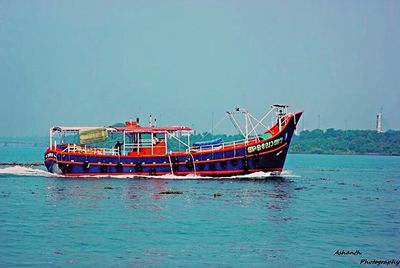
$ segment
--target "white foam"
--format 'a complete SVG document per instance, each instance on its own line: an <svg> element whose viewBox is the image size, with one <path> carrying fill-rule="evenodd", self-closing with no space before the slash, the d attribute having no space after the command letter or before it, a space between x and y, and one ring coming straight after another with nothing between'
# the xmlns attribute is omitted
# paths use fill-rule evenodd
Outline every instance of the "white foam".
<svg viewBox="0 0 400 268"><path fill-rule="evenodd" d="M102 175L90 176L90 178L109 178L132 179L153 179L176 180L208 180L206 179L214 180L218 180L241 179L256 179L281 178L287 178L300 177L294 174L290 171L286 170L280 173L272 172L256 172L244 175L238 175L223 177L200 176L198 175L190 174L183 176L179 176L171 174L161 175L156 176L152 175L140 175L142 176L134 175Z"/></svg>
<svg viewBox="0 0 400 268"><path fill-rule="evenodd" d="M297 177L298 178L302 176L296 175L292 172L294 171L289 170L285 170L281 172L279 176L287 178L293 178Z"/></svg>
<svg viewBox="0 0 400 268"><path fill-rule="evenodd" d="M167 175L155 176L143 176L141 177L156 179L174 179L179 180L203 179L219 179L214 177L208 176L201 176L193 174L189 174L184 176L179 176L171 174L165 174Z"/></svg>
<svg viewBox="0 0 400 268"><path fill-rule="evenodd" d="M290 171L286 170L279 173L275 172L263 172L261 171L248 174L244 175L238 175L232 176L229 178L244 179L264 179L282 177L286 178L293 177L299 177L295 175Z"/></svg>
<svg viewBox="0 0 400 268"><path fill-rule="evenodd" d="M171 174L161 175L132 175L128 174L118 175L110 175L112 174L105 175L101 174L103 175L98 175L82 176L85 178L106 178L127 179L153 179L174 180L182 180L203 179L219 179L221 178L212 177L200 176L192 174L187 175L183 176L179 176ZM59 175L63 177L65 176Z"/></svg>
<svg viewBox="0 0 400 268"><path fill-rule="evenodd" d="M23 176L38 176L47 177L58 176L55 174L53 174L43 170L39 169L32 168L21 166L15 165L17 166L14 166L3 168L0 169L0 174L10 175Z"/></svg>

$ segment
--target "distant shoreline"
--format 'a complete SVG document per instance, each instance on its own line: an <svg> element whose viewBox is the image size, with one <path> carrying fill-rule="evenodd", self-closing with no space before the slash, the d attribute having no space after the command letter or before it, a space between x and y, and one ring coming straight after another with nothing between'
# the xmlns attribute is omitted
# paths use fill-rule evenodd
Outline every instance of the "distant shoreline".
<svg viewBox="0 0 400 268"><path fill-rule="evenodd" d="M381 133L371 130L342 130L328 129L325 131L318 129L310 131L303 131L298 135L293 136L292 142L290 146L289 153L325 154L346 155L375 155L396 156L400 156L400 131L391 130Z"/></svg>
<svg viewBox="0 0 400 268"><path fill-rule="evenodd" d="M290 152L290 150L288 154L295 154L314 155L341 155L358 156L356 155L363 156L400 156L400 154L374 153L347 153L343 152L331 153L332 152L326 153L321 153L303 152Z"/></svg>

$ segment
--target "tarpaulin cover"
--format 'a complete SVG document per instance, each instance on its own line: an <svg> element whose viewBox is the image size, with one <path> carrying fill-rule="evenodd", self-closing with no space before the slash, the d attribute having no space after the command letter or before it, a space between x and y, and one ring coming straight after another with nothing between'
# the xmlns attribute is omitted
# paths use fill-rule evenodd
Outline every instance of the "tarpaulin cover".
<svg viewBox="0 0 400 268"><path fill-rule="evenodd" d="M107 137L108 137L106 128L96 128L98 129L83 130L79 130L80 145L81 144L86 144L103 141L107 139Z"/></svg>
<svg viewBox="0 0 400 268"><path fill-rule="evenodd" d="M198 142L194 143L193 146L196 147L203 149L210 148L214 147L219 146L222 144L222 138L216 138L216 139L208 141Z"/></svg>
<svg viewBox="0 0 400 268"><path fill-rule="evenodd" d="M267 139L273 136L271 135L273 134L268 133L264 133L264 134L259 135L259 138L263 140Z"/></svg>

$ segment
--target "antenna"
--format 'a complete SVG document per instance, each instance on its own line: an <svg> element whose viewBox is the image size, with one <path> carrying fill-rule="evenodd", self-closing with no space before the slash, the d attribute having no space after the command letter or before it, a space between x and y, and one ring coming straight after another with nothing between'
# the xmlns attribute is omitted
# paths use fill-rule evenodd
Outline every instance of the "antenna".
<svg viewBox="0 0 400 268"><path fill-rule="evenodd" d="M212 123L211 134L214 135L214 112L212 112Z"/></svg>

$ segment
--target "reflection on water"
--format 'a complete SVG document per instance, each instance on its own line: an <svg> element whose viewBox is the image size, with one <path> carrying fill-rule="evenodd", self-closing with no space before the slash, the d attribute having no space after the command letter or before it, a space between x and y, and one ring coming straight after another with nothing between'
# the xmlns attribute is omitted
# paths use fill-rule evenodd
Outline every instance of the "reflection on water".
<svg viewBox="0 0 400 268"><path fill-rule="evenodd" d="M136 186L127 186L123 193L123 196L129 200L133 201L131 202L136 202L137 196L138 187Z"/></svg>
<svg viewBox="0 0 400 268"><path fill-rule="evenodd" d="M285 181L281 181L281 182L272 184L272 189L271 189L268 194L270 198L270 201L268 205L268 208L272 210L276 210L280 211L286 208L290 204L290 200L291 196L290 197L289 191L291 190L290 183L289 183Z"/></svg>
<svg viewBox="0 0 400 268"><path fill-rule="evenodd" d="M109 202L115 202L115 200L124 200L125 207L137 209L148 208L152 210L160 210L159 202L165 201L164 197L158 193L168 191L168 181L155 179L138 180L126 179L118 179L92 178L88 179L76 178L63 178L61 179L49 179L47 182L45 198L47 202L68 201L71 205L84 206L86 205L94 207L101 203L102 206L104 200L112 200Z"/></svg>
<svg viewBox="0 0 400 268"><path fill-rule="evenodd" d="M164 201L168 195L160 194L170 191L174 194L176 192L191 196L195 199L210 199L210 197L218 198L221 195L220 199L231 201L239 200L241 205L250 204L261 198L269 197L269 208L273 209L278 208L282 209L282 203L288 204L288 200L291 198L290 193L294 189L291 185L293 181L283 178L278 177L274 179L267 179L250 181L248 180L205 181L197 181L177 182L157 179L135 180L125 179L127 180L99 179L51 179L47 180L46 195L46 200L51 201L58 201L66 199L74 199L78 200L89 199L100 200L114 197L116 193L120 193L122 199L136 203L144 198L148 198L155 201L159 200ZM238 187L223 189L234 183L238 183ZM220 190L225 190L225 193L219 193ZM205 187L211 183L213 187Z"/></svg>
<svg viewBox="0 0 400 268"><path fill-rule="evenodd" d="M195 211L198 204L207 203L212 207L221 202L225 203L229 206L249 207L262 206L271 211L268 215L267 219L274 222L287 221L292 218L286 216L284 211L290 208L292 193L295 189L292 180L278 177L274 179L252 180L254 181L242 180L198 181L171 181L156 179L135 180L127 179L48 179L46 190L46 201L50 203L66 201L69 206L86 207L116 207L116 209L136 209L154 211L164 210L172 203L180 204L185 209ZM182 192L182 195L162 195L158 193L172 190ZM163 218L163 216L157 215L156 217Z"/></svg>

